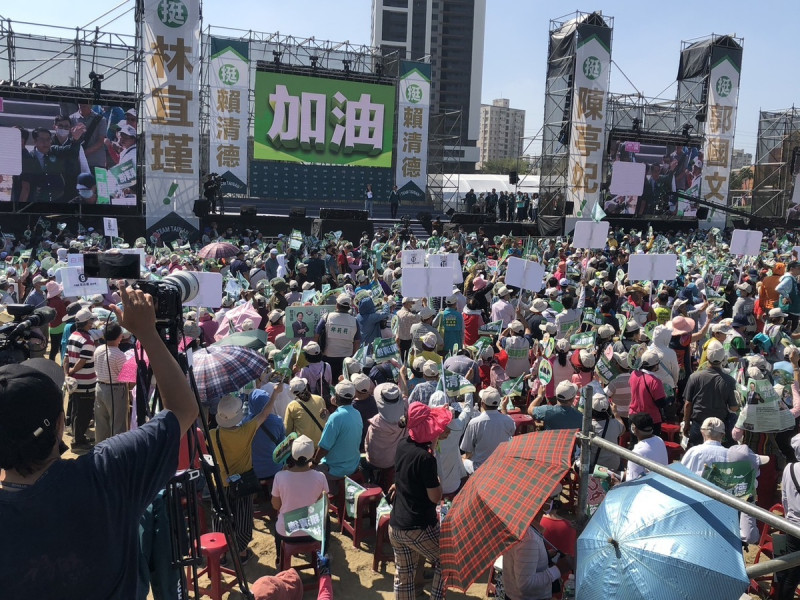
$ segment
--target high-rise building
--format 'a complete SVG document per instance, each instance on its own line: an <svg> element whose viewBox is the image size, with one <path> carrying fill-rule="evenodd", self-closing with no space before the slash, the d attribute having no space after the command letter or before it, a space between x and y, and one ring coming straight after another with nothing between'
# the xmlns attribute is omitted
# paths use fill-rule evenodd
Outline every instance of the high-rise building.
<svg viewBox="0 0 800 600"><path fill-rule="evenodd" d="M488 161L500 159L518 158L522 155L525 120L525 110L510 108L510 103L508 99L495 99L491 105L481 104L480 128L478 143L480 154L479 169Z"/></svg>
<svg viewBox="0 0 800 600"><path fill-rule="evenodd" d="M486 0L372 0L372 45L381 48L384 54L398 53L400 59L423 60L429 56L432 69L431 96L431 115L443 114L440 135L449 136L443 152L453 163L453 169L470 173L481 158L477 144L480 130L480 101L482 78Z"/></svg>
<svg viewBox="0 0 800 600"><path fill-rule="evenodd" d="M753 155L744 151L746 150L740 149L734 149L732 153L731 160L731 170L737 170L747 166L751 166L753 163Z"/></svg>

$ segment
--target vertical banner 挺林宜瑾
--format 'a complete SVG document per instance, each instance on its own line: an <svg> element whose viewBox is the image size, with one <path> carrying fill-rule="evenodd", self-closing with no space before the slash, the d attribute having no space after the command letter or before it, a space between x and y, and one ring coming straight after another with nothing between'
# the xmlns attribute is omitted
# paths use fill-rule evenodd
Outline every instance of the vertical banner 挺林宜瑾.
<svg viewBox="0 0 800 600"><path fill-rule="evenodd" d="M209 72L210 97L209 101L210 141L209 170L222 176L226 182L220 190L224 193L246 194L248 165L247 147L249 103L249 42L210 37L210 50L211 54Z"/></svg>
<svg viewBox="0 0 800 600"><path fill-rule="evenodd" d="M428 129L430 103L431 64L407 61L400 61L400 74L397 130L398 130L395 183L398 187L398 192L401 202L424 202L426 197L427 179Z"/></svg>
<svg viewBox="0 0 800 600"><path fill-rule="evenodd" d="M173 212L190 223L196 222L193 212L194 202L199 196L199 151L200 143L199 114L200 42L200 3L187 0L145 0L144 7L143 62L144 71L143 104L146 157L146 208L148 230Z"/></svg>
<svg viewBox="0 0 800 600"><path fill-rule="evenodd" d="M605 129L607 96L611 58L611 28L579 23L577 30L574 80L567 180L567 199L575 204L572 216L589 217L595 205L600 199L600 188L603 177L602 168L606 137Z"/></svg>
<svg viewBox="0 0 800 600"><path fill-rule="evenodd" d="M727 206L731 156L733 149L742 55L742 47L727 47L713 45L711 57L711 68L708 81L708 102L702 171L703 175L700 193L707 202ZM725 227L726 213L711 207L705 227Z"/></svg>

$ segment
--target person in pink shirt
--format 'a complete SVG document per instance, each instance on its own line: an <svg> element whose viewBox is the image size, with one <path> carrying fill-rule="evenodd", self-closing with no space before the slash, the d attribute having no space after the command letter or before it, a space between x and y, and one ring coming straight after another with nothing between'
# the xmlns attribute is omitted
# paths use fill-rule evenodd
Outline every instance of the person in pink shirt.
<svg viewBox="0 0 800 600"><path fill-rule="evenodd" d="M570 344L568 339L564 338L556 342L555 352L550 358L553 374L551 380L545 387L544 393L548 401L555 401L555 388L558 383L565 380L571 380L575 373L575 369L571 360Z"/></svg>
<svg viewBox="0 0 800 600"><path fill-rule="evenodd" d="M219 323L213 319L213 315L205 309L200 309L199 314L199 326L202 332L204 341L208 343L213 343L215 339L215 335L219 327Z"/></svg>
<svg viewBox="0 0 800 600"><path fill-rule="evenodd" d="M634 370L630 375L631 402L629 408L629 414L646 413L652 417L654 428L654 435L659 436L661 431L662 417L662 411L666 403L666 396L663 383L654 373L659 367L660 360L655 351L649 350L642 355L640 369Z"/></svg>

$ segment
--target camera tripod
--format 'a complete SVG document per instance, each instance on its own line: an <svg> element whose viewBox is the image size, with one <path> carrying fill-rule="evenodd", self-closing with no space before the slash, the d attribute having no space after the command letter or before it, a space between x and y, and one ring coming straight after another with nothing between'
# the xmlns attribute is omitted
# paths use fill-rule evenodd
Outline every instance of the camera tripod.
<svg viewBox="0 0 800 600"><path fill-rule="evenodd" d="M171 545L171 565L179 569L180 595L181 600L189 600L189 589L185 567L191 567L193 588L195 597L199 599L198 568L202 561L200 553L200 526L198 504L198 484L201 474L205 480L213 512L219 523L220 532L224 534L240 591L244 598L253 599L242 566L236 542L231 508L224 487L213 446L209 442L207 450L211 458L211 465L201 456L201 470L191 469L178 474L168 482L166 499L169 517ZM189 376L190 384L196 400L203 433L207 440L211 439L208 423L203 413L197 386L187 353L178 352L178 340L183 339L181 318L166 322L157 320L156 329L185 374ZM152 375L152 370L147 366L142 357L137 355L137 420L146 409ZM197 428L193 426L186 434L189 447L189 462L190 468L200 450ZM157 386L149 412L154 415L161 402Z"/></svg>

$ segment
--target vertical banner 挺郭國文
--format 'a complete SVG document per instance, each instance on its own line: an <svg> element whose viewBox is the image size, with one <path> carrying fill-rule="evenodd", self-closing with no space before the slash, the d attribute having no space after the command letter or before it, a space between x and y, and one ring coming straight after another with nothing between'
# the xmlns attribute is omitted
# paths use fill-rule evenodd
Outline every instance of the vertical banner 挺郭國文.
<svg viewBox="0 0 800 600"><path fill-rule="evenodd" d="M703 148L703 175L700 193L705 200L714 204L727 205L730 170L735 130L742 55L742 47L726 47L713 45L711 59L711 67L708 83L708 105L706 119L705 141ZM726 219L726 213L711 207L705 226L724 228Z"/></svg>
<svg viewBox="0 0 800 600"><path fill-rule="evenodd" d="M146 211L148 229L173 212L191 223L196 220L193 214L194 201L199 197L199 151L200 145L199 122L200 34L200 3L189 0L145 0L143 47L144 84L143 91L143 120L146 154Z"/></svg>
<svg viewBox="0 0 800 600"><path fill-rule="evenodd" d="M577 26L576 48L572 108L572 120L569 143L569 159L567 177L567 199L575 204L572 216L589 217L595 205L600 199L600 189L603 178L602 168L606 137L605 129L607 96L611 58L611 28L581 24Z"/></svg>
<svg viewBox="0 0 800 600"><path fill-rule="evenodd" d="M209 170L222 176L227 181L220 190L224 193L246 194L248 165L247 147L249 103L249 42L237 40L230 40L211 37L210 42L210 57L209 78L210 95L209 102L210 140Z"/></svg>
<svg viewBox="0 0 800 600"><path fill-rule="evenodd" d="M422 202L426 199L427 179L428 128L430 104L430 88L431 64L407 61L400 61L400 72L397 131L398 130L395 183L398 187L400 202Z"/></svg>

